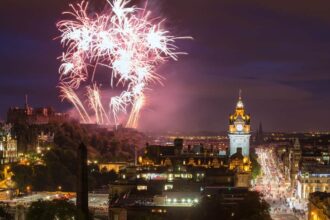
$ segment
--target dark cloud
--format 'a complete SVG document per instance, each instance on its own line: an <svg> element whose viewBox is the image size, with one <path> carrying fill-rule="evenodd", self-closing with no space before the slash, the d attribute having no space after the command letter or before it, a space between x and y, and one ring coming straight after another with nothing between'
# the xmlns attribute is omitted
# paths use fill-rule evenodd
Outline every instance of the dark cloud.
<svg viewBox="0 0 330 220"><path fill-rule="evenodd" d="M167 18L165 24L171 32L181 36L190 35L194 37L193 41L178 41L180 49L189 53L177 62L169 62L158 70L167 78L164 82L165 87L155 86L148 94L148 104L143 112L141 127L146 130L186 130L190 131L205 130L221 131L226 129L228 114L233 110L237 97L238 89L242 87L245 104L252 117L253 127L262 121L266 130L325 130L330 129L326 115L330 110L330 73L330 2L326 0L292 0L288 1L268 0L239 0L235 1L215 0L149 0L149 7L155 14ZM62 53L59 41L53 39L59 34L54 24L64 16L60 13L68 8L69 0L46 1L42 0L2 0L0 4L0 72L1 76L0 87L0 118L4 118L7 107L19 105L24 102L24 94L28 93L33 105L52 105L61 110L70 110L70 105L59 102L57 87L58 56ZM105 0L90 1L92 11L103 7ZM132 1L143 7L144 0Z"/></svg>

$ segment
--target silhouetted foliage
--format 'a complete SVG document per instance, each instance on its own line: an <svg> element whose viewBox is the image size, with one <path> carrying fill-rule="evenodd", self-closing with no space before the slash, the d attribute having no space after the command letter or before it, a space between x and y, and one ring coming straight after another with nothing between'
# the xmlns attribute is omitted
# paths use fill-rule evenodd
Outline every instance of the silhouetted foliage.
<svg viewBox="0 0 330 220"><path fill-rule="evenodd" d="M269 208L270 208L269 204L263 199L261 197L259 193L257 192L248 192L247 196L245 198L242 202L240 202L236 212L236 219L247 220L266 220L271 219L269 212Z"/></svg>
<svg viewBox="0 0 330 220"><path fill-rule="evenodd" d="M252 167L252 179L256 179L261 173L261 166L257 160L257 155L255 153L251 153L250 156L251 163Z"/></svg>
<svg viewBox="0 0 330 220"><path fill-rule="evenodd" d="M21 165L17 165L12 167L12 172L13 170L14 175L12 178L16 183L18 188L20 191L24 191L26 188L26 187L31 185L32 181L32 175L33 171L31 166Z"/></svg>
<svg viewBox="0 0 330 220"><path fill-rule="evenodd" d="M85 143L89 150L89 157L96 158L101 161L118 160L134 159L134 146L140 147L146 142L143 134L134 130L122 128L114 131L94 125L83 125L76 121L71 120L63 123L54 123L38 125L32 125L21 123L13 124L12 134L18 138L19 151L28 152L34 148L37 144L38 136L41 132L46 133L54 134L54 142L52 147L64 149L75 150L81 142Z"/></svg>
<svg viewBox="0 0 330 220"><path fill-rule="evenodd" d="M109 183L115 181L118 177L118 175L113 170L108 172L109 171L104 170L100 170L98 166L93 164L88 166L88 178L89 183L88 186L90 191L96 189L98 189L102 187L106 187Z"/></svg>
<svg viewBox="0 0 330 220"><path fill-rule="evenodd" d="M11 220L15 218L8 212L8 210L9 206L7 204L1 203L0 204L0 220Z"/></svg>
<svg viewBox="0 0 330 220"><path fill-rule="evenodd" d="M28 209L26 219L29 220L53 220L57 219L61 220L82 219L81 215L74 204L65 200L63 200L43 201L39 200L40 201L33 202Z"/></svg>
<svg viewBox="0 0 330 220"><path fill-rule="evenodd" d="M58 190L60 185L62 191L75 191L76 187L77 163L77 157L74 151L66 149L53 149L46 152L44 156L44 165L35 164L25 165L18 164L13 166L12 170L14 174L13 179L17 184L18 188L22 191L25 191L27 186L31 187L33 191L51 191ZM102 172L97 165L91 164L88 169L89 181L89 190L94 190L107 185L108 183L117 179L117 174L113 171L108 172L104 170Z"/></svg>
<svg viewBox="0 0 330 220"><path fill-rule="evenodd" d="M46 133L54 134L54 142L51 150L45 151L43 157L44 165L37 165L32 162L30 166L24 165L18 165L14 166L13 171L15 175L12 179L17 183L20 190L25 190L27 186L32 186L32 190L42 191L43 190L56 190L60 185L63 191L74 191L76 187L77 163L77 149L79 144L83 142L88 148L88 156L91 160L106 161L110 161L133 160L134 156L134 145L137 146L139 141L144 138L144 135L133 130L125 129L121 129L114 131L96 126L82 125L74 121L69 121L64 123L55 123L39 125L15 124L13 127L13 132L18 138L19 145L26 153L31 146L36 146L38 136L41 132ZM89 171L90 190L101 187L116 179L116 174L113 172L101 172L97 167Z"/></svg>

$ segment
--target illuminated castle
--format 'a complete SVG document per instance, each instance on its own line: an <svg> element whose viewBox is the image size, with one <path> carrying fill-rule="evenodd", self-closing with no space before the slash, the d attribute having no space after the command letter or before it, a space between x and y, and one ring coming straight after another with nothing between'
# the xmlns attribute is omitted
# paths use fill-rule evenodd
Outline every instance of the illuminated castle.
<svg viewBox="0 0 330 220"><path fill-rule="evenodd" d="M229 150L230 156L231 156L236 153L241 151L243 156L246 157L250 156L249 155L250 139L251 134L250 133L250 115L246 114L245 111L244 106L241 95L241 90L239 94L239 99L236 105L236 107L235 111L231 116L230 114L229 123L229 129L228 134L230 141L230 146ZM239 150L237 149L240 148Z"/></svg>
<svg viewBox="0 0 330 220"><path fill-rule="evenodd" d="M26 94L25 100L25 104L24 108L14 107L10 108L7 113L7 123L16 124L16 123L23 124L27 123L28 124L47 124L53 122L63 122L68 120L69 119L69 115L65 113L58 113L51 107L42 107L34 109L28 105L28 98Z"/></svg>

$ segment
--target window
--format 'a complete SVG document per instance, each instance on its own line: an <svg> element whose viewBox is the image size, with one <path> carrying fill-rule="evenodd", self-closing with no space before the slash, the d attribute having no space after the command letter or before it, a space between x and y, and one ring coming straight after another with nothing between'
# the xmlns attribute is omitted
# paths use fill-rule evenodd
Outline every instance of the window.
<svg viewBox="0 0 330 220"><path fill-rule="evenodd" d="M173 185L171 184L167 184L164 186L164 190L169 190L173 189Z"/></svg>
<svg viewBox="0 0 330 220"><path fill-rule="evenodd" d="M138 185L137 188L138 191L147 190L147 186L145 185Z"/></svg>

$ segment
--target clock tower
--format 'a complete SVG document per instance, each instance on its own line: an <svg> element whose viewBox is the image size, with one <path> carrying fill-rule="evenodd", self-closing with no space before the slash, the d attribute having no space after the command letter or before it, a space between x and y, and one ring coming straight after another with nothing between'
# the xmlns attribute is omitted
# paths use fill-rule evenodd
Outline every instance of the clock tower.
<svg viewBox="0 0 330 220"><path fill-rule="evenodd" d="M245 157L249 157L250 139L251 134L250 133L250 115L245 113L244 105L242 100L241 93L241 89L239 93L239 98L237 104L236 103L236 108L234 113L230 115L229 120L229 129L228 134L230 142L229 145L229 157L237 152L238 152L237 148L241 148L242 155Z"/></svg>

